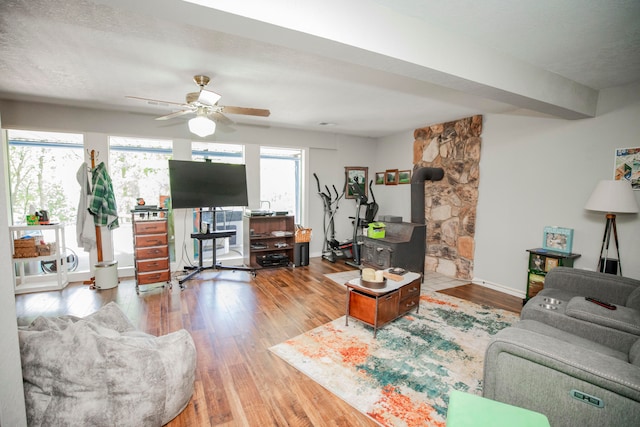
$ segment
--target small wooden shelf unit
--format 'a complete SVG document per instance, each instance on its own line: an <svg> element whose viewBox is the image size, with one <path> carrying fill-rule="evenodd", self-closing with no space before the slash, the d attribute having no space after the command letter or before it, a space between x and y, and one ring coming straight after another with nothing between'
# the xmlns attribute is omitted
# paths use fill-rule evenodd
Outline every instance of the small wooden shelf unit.
<svg viewBox="0 0 640 427"><path fill-rule="evenodd" d="M582 255L575 253L563 253L540 248L534 249L528 249L529 255L526 295L523 304L535 296L538 292L544 288L544 283L546 275L551 269L558 266L573 267L574 261Z"/></svg>
<svg viewBox="0 0 640 427"><path fill-rule="evenodd" d="M294 216L284 215L277 216L243 216L243 240L244 264L256 269L265 268L261 263L259 258L270 255L283 255L287 257L289 261L286 265L275 265L272 267L281 267L290 265L294 257L295 229Z"/></svg>

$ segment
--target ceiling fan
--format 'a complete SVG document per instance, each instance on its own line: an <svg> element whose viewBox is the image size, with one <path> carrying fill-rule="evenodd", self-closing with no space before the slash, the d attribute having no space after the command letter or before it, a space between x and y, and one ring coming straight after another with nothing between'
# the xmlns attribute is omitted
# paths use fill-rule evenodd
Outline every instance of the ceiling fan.
<svg viewBox="0 0 640 427"><path fill-rule="evenodd" d="M189 128L191 132L201 137L212 135L215 131L216 123L227 124L234 124L231 120L222 113L267 117L270 115L270 111L266 109L239 107L218 105L221 95L205 88L210 81L209 76L197 75L192 79L200 88L199 92L193 92L186 95L185 103L180 103L167 101L163 101L133 96L126 96L130 99L141 100L156 105L176 105L181 107L181 110L157 118L154 120L167 120L189 114L194 114L197 116L189 120Z"/></svg>

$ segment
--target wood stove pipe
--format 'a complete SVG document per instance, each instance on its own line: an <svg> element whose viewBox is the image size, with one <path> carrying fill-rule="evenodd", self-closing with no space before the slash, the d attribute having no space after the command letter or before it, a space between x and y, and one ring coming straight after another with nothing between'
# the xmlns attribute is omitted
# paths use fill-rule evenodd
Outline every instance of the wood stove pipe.
<svg viewBox="0 0 640 427"><path fill-rule="evenodd" d="M424 182L428 180L433 181L439 181L443 179L444 175L444 171L442 168L422 167L414 171L411 181L411 223L424 224L426 223L424 212L425 212L425 201Z"/></svg>

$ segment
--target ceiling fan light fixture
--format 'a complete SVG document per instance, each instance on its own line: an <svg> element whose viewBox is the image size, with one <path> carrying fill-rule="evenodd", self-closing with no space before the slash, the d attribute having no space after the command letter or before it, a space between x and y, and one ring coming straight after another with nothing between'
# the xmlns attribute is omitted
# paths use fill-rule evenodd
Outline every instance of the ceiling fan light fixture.
<svg viewBox="0 0 640 427"><path fill-rule="evenodd" d="M196 135L201 137L205 137L214 134L216 127L216 123L212 120L202 115L198 115L198 116L189 120L188 125L190 131Z"/></svg>
<svg viewBox="0 0 640 427"><path fill-rule="evenodd" d="M198 98L198 102L202 104L210 106L214 106L221 98L221 95L218 94L212 91L204 89L202 89L199 94Z"/></svg>

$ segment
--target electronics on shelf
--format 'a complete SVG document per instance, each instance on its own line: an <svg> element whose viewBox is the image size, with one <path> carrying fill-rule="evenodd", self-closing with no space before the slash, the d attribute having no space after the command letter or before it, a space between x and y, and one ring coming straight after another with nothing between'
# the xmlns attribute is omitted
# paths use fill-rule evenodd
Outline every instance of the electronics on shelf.
<svg viewBox="0 0 640 427"><path fill-rule="evenodd" d="M256 259L257 263L263 267L268 267L285 266L289 265L290 261L289 262L289 257L283 254L266 254L268 255L257 256Z"/></svg>

